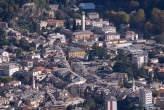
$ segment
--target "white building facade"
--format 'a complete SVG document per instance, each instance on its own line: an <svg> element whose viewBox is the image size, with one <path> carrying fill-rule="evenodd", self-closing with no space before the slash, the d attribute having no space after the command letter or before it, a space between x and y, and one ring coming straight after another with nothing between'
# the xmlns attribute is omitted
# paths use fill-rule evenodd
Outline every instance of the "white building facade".
<svg viewBox="0 0 164 110"><path fill-rule="evenodd" d="M127 40L133 40L131 41L135 40L138 40L138 34L134 33L136 32L131 31L127 31L125 37Z"/></svg>
<svg viewBox="0 0 164 110"><path fill-rule="evenodd" d="M111 33L110 34L106 34L105 37L105 41L108 41L106 42L113 40L114 40L118 39L116 40L120 39L120 35L119 34Z"/></svg>
<svg viewBox="0 0 164 110"><path fill-rule="evenodd" d="M132 58L132 62L137 65L138 68L140 68L145 64L148 62L148 54L145 52L141 53L139 53L133 54Z"/></svg>
<svg viewBox="0 0 164 110"><path fill-rule="evenodd" d="M117 110L117 102L116 98L112 97L108 100L107 99L106 106L106 110Z"/></svg>
<svg viewBox="0 0 164 110"><path fill-rule="evenodd" d="M116 27L112 26L110 26L102 28L102 33L106 34L111 33L116 33Z"/></svg>
<svg viewBox="0 0 164 110"><path fill-rule="evenodd" d="M140 93L139 98L140 104L142 105L147 109L149 109L153 107L152 98L152 91L150 90L144 89L140 89Z"/></svg>
<svg viewBox="0 0 164 110"><path fill-rule="evenodd" d="M92 12L88 13L88 18L91 19L98 19L99 17L99 13L95 12Z"/></svg>

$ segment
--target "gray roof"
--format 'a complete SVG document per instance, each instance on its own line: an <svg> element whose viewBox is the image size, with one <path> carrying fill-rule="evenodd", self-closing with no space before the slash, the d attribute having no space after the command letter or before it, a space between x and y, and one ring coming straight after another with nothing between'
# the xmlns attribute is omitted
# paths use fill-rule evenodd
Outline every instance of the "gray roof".
<svg viewBox="0 0 164 110"><path fill-rule="evenodd" d="M80 3L79 6L80 7L83 9L95 9L96 7L97 6L93 3Z"/></svg>
<svg viewBox="0 0 164 110"><path fill-rule="evenodd" d="M88 31L80 31L78 32L74 32L73 35L86 34L92 34L92 32Z"/></svg>
<svg viewBox="0 0 164 110"><path fill-rule="evenodd" d="M79 48L72 48L68 51L71 52L76 52L85 51L83 49Z"/></svg>

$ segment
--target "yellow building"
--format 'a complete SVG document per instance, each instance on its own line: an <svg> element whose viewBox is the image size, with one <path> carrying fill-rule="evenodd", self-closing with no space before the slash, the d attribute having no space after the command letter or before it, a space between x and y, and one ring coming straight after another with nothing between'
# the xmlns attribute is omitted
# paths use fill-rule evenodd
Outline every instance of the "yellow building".
<svg viewBox="0 0 164 110"><path fill-rule="evenodd" d="M90 39L93 34L92 32L86 31L81 31L79 32L74 32L73 34L73 38L77 39L78 40L85 40Z"/></svg>
<svg viewBox="0 0 164 110"><path fill-rule="evenodd" d="M60 27L64 27L64 20L59 20L49 19L48 21L47 19L47 24L50 25L52 25L56 28Z"/></svg>
<svg viewBox="0 0 164 110"><path fill-rule="evenodd" d="M79 48L71 48L68 53L68 57L71 58L79 58L84 59L86 55L86 52L83 50Z"/></svg>
<svg viewBox="0 0 164 110"><path fill-rule="evenodd" d="M64 20L55 20L54 26L57 28L58 27L64 27Z"/></svg>

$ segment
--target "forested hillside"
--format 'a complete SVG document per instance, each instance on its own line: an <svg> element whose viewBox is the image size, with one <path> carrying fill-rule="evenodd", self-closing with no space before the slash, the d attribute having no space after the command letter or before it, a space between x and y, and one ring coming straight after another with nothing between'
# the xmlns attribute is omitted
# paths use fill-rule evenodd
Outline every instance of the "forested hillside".
<svg viewBox="0 0 164 110"><path fill-rule="evenodd" d="M151 35L157 35L156 39L161 43L164 43L162 38L164 38L164 33L163 35L164 29L164 0L82 0L80 1L87 2L93 2L97 4L95 5L101 5L103 8L100 10L99 11L103 17L112 21L117 25L118 25L121 23L127 23L131 24L132 27L136 29L140 32L144 33L144 37L149 39Z"/></svg>
<svg viewBox="0 0 164 110"><path fill-rule="evenodd" d="M96 11L100 11L101 16L113 22L118 26L118 25L123 23L127 23L131 24L131 27L144 34L144 37L149 39L151 35L157 35L156 39L162 43L161 41L164 41L162 36L164 36L164 8L163 3L164 5L164 0L0 0L0 21L9 21L12 17L16 15L18 11L23 4L29 2L34 2L41 8L45 8L49 4L57 3L61 6L67 7L67 9L69 9L71 5L75 4L77 5L81 2L93 2L97 5L98 9L100 7L102 7Z"/></svg>
<svg viewBox="0 0 164 110"><path fill-rule="evenodd" d="M0 21L9 21L13 16L17 14L18 10L22 7L23 4L30 2L34 2L38 4L38 6L42 8L43 7L48 4L48 0L0 0Z"/></svg>

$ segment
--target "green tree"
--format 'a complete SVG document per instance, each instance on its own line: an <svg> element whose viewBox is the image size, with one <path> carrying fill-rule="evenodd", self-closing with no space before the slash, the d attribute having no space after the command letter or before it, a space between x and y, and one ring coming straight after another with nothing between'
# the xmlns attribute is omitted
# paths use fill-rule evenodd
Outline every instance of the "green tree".
<svg viewBox="0 0 164 110"><path fill-rule="evenodd" d="M140 5L141 4L137 1L133 0L131 0L129 4L130 9L133 10L139 7Z"/></svg>
<svg viewBox="0 0 164 110"><path fill-rule="evenodd" d="M63 20L65 19L66 14L62 11L57 11L55 15L56 17L56 19Z"/></svg>
<svg viewBox="0 0 164 110"><path fill-rule="evenodd" d="M131 22L132 26L140 30L144 29L143 25L145 20L145 13L143 9L139 9L136 14L131 16L132 20L131 18Z"/></svg>
<svg viewBox="0 0 164 110"><path fill-rule="evenodd" d="M130 15L126 13L122 15L122 19L123 23L129 23L130 21Z"/></svg>
<svg viewBox="0 0 164 110"><path fill-rule="evenodd" d="M107 49L104 47L98 47L95 45L91 48L93 49L89 51L89 60L91 60L95 58L93 57L98 57L100 59L108 59L110 57L107 53Z"/></svg>
<svg viewBox="0 0 164 110"><path fill-rule="evenodd" d="M144 30L147 32L153 33L154 29L153 31L154 27L153 29L153 24L149 21L145 23Z"/></svg>
<svg viewBox="0 0 164 110"><path fill-rule="evenodd" d="M136 23L140 23L145 21L145 13L143 9L139 9L137 12L135 20L136 20Z"/></svg>
<svg viewBox="0 0 164 110"><path fill-rule="evenodd" d="M24 50L29 50L30 46L30 45L26 39L24 38L23 37L20 41L19 46L20 47Z"/></svg>
<svg viewBox="0 0 164 110"><path fill-rule="evenodd" d="M164 32L163 30L164 26L164 14L163 16L164 12L164 11L156 8L153 8L152 12L151 17L152 20L155 25L155 29L157 29L154 31L158 31L155 33L159 33L158 34L162 32Z"/></svg>
<svg viewBox="0 0 164 110"><path fill-rule="evenodd" d="M89 98L91 99L87 100L86 104L83 106L87 109L89 109L97 107L96 106L95 100L93 98Z"/></svg>
<svg viewBox="0 0 164 110"><path fill-rule="evenodd" d="M158 43L164 44L164 33L162 33L158 35L155 37L155 39L157 42Z"/></svg>
<svg viewBox="0 0 164 110"><path fill-rule="evenodd" d="M161 10L157 8L153 8L151 16L152 20L154 23L158 23L159 25L160 16Z"/></svg>
<svg viewBox="0 0 164 110"><path fill-rule="evenodd" d="M17 49L16 54L17 57L21 57L23 55L23 51L20 47L20 49Z"/></svg>
<svg viewBox="0 0 164 110"><path fill-rule="evenodd" d="M5 30L1 29L0 30L0 46L2 49L2 46L9 44L8 40L6 39L6 35Z"/></svg>
<svg viewBox="0 0 164 110"><path fill-rule="evenodd" d="M36 50L35 47L30 47L30 49L29 50L33 52L37 51Z"/></svg>

